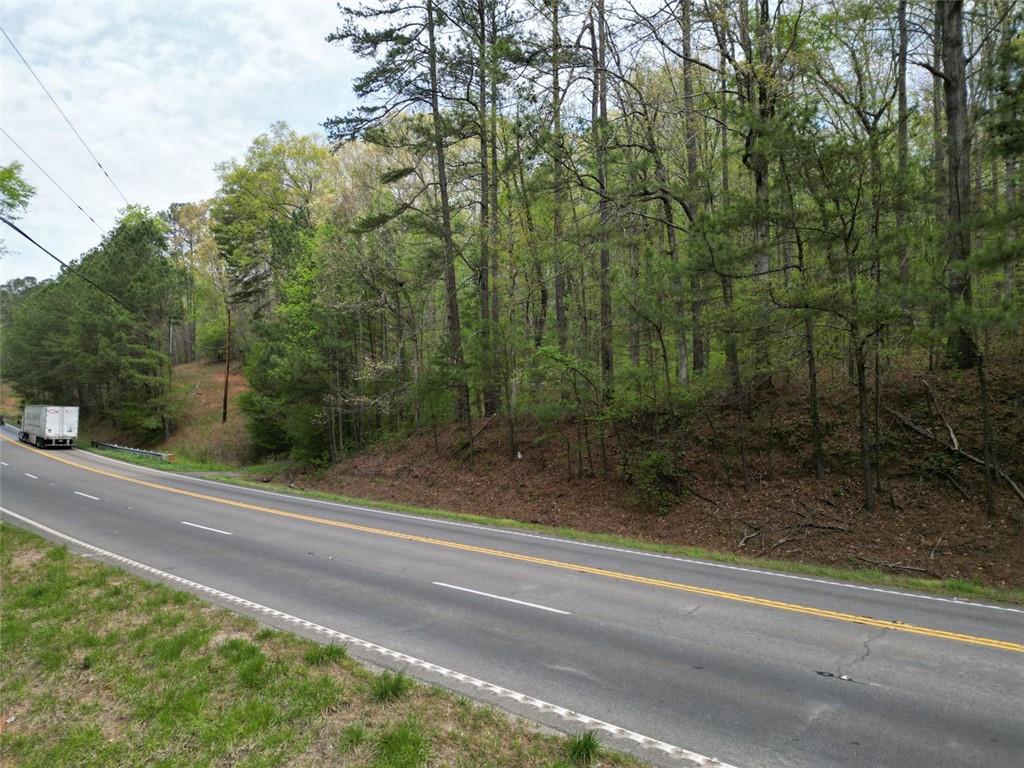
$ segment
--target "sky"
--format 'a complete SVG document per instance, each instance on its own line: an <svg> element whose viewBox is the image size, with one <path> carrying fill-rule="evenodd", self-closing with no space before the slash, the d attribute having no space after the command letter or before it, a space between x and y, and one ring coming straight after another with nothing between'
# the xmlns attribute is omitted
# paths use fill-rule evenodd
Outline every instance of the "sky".
<svg viewBox="0 0 1024 768"><path fill-rule="evenodd" d="M348 111L355 103L350 82L364 68L345 47L323 41L341 22L334 0L267 0L263 2L197 2L172 0L123 2L20 2L0 0L0 23L130 203L160 211L172 204L209 198L217 189L216 163L242 157L252 140L279 119L301 132L317 132L325 118ZM0 35L0 126L97 221L99 229L15 146L0 133L0 164L20 160L25 177L37 190L18 226L65 261L76 258L98 243L115 222L124 203L9 44ZM0 282L31 275L39 279L56 275L60 265L0 223L7 252L0 260Z"/></svg>

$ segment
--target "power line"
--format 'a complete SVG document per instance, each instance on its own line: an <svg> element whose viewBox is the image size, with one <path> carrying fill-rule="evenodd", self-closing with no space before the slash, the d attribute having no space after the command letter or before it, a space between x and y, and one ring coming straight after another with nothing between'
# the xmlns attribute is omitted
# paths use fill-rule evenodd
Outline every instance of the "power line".
<svg viewBox="0 0 1024 768"><path fill-rule="evenodd" d="M60 264L67 270L94 287L125 309L149 322L149 320L139 312L125 303L115 295L95 282L72 266L58 257L5 217L0 214L0 220L9 227Z"/></svg>
<svg viewBox="0 0 1024 768"><path fill-rule="evenodd" d="M25 65L49 99L55 107L101 171L120 196L126 205L130 205L128 200L82 137L28 62L4 29L0 26L0 31Z"/></svg>
<svg viewBox="0 0 1024 768"><path fill-rule="evenodd" d="M0 132L18 149L33 163L38 170L46 176L65 196L79 210L94 224L102 234L103 229L95 220L47 171L8 133L4 128L0 127Z"/></svg>

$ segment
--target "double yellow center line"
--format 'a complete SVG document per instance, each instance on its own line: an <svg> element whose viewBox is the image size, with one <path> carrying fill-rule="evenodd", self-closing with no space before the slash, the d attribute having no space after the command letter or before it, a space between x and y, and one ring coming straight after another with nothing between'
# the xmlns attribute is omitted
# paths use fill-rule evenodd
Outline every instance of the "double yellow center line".
<svg viewBox="0 0 1024 768"><path fill-rule="evenodd" d="M41 452L37 455L95 474L157 490L256 512L385 537L457 550L498 558L640 584L831 620L890 630L1019 653L1024 653L1024 644L903 623L898 621L873 618L703 587L623 572L435 538L368 526L268 507L182 489L84 465L53 454ZM14 441L3 436L4 441L17 445Z"/></svg>

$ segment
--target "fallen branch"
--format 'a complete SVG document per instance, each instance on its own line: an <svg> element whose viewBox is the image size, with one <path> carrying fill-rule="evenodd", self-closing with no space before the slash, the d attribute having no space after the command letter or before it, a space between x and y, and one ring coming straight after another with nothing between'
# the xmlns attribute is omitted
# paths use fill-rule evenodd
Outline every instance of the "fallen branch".
<svg viewBox="0 0 1024 768"><path fill-rule="evenodd" d="M748 534L744 535L738 544L738 548L743 548L747 541L753 538L762 534L762 530L751 525L745 522L745 527L753 527L756 529L754 531Z"/></svg>
<svg viewBox="0 0 1024 768"><path fill-rule="evenodd" d="M966 490L955 478L951 473L943 469L940 474L951 483L962 496L966 500L970 500L970 496Z"/></svg>
<svg viewBox="0 0 1024 768"><path fill-rule="evenodd" d="M716 511L720 509L720 505L715 501L697 491L691 486L681 482L678 484L683 490L701 499L715 507Z"/></svg>
<svg viewBox="0 0 1024 768"><path fill-rule="evenodd" d="M470 444L489 426L497 415L496 413L490 416L479 429L477 429L470 439Z"/></svg>
<svg viewBox="0 0 1024 768"><path fill-rule="evenodd" d="M923 377L921 380L928 392L931 403L936 413L942 420L948 432L952 445L953 451L960 451L960 446L959 441L949 421L939 407L934 392L928 382Z"/></svg>
<svg viewBox="0 0 1024 768"><path fill-rule="evenodd" d="M868 564L893 570L903 570L923 573L930 576L936 575L927 569L905 565L901 563L887 563L873 560L855 555L854 558Z"/></svg>
<svg viewBox="0 0 1024 768"><path fill-rule="evenodd" d="M834 515L823 510L814 510L805 502L800 501L801 505L805 508L805 513L800 513L793 510L787 510L793 514L800 516L813 522L815 517L821 515L828 519L832 520L844 526L849 526L851 520ZM845 528L843 530L849 530Z"/></svg>
<svg viewBox="0 0 1024 768"><path fill-rule="evenodd" d="M908 429L936 443L951 453L968 460L980 466L985 467L984 460L958 447L949 446L939 439L929 430L916 424L905 415L887 406L883 406L885 411L898 419ZM1024 492L1016 482L1003 470L999 466L994 466L995 473L1009 485L1019 499L1024 503Z"/></svg>

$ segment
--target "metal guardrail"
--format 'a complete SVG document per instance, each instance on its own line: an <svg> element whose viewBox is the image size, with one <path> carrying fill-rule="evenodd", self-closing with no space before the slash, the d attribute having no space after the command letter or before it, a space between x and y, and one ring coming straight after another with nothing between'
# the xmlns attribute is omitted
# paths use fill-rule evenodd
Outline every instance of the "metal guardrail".
<svg viewBox="0 0 1024 768"><path fill-rule="evenodd" d="M135 448L92 440L90 446L123 451L135 454L151 456L156 457L168 462L174 462L176 459L176 455L172 453L167 453Z"/></svg>

